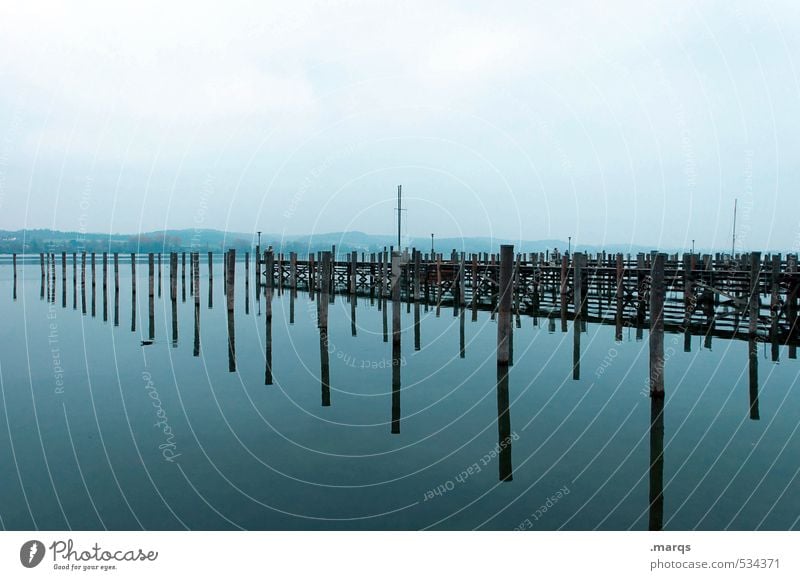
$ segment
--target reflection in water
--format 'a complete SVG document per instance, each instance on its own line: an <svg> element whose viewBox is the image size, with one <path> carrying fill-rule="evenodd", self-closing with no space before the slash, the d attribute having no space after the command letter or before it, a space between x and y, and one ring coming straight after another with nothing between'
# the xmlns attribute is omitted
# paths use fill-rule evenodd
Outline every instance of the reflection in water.
<svg viewBox="0 0 800 580"><path fill-rule="evenodd" d="M91 257L91 316L94 317L96 316L96 265L95 254L96 253L92 252Z"/></svg>
<svg viewBox="0 0 800 580"><path fill-rule="evenodd" d="M581 334L581 324L580 313L575 315L573 325L573 380L580 380L580 366Z"/></svg>
<svg viewBox="0 0 800 580"><path fill-rule="evenodd" d="M106 322L108 321L108 282L107 284L108 276L108 256L105 251L103 255L102 282L103 290L103 321ZM64 302L66 298L66 295L64 295ZM65 277L65 268L63 271Z"/></svg>
<svg viewBox="0 0 800 580"><path fill-rule="evenodd" d="M194 292L194 341L193 356L199 356L200 348L200 304L199 269L199 253L196 252L194 262L193 280Z"/></svg>
<svg viewBox="0 0 800 580"><path fill-rule="evenodd" d="M513 480L511 427L509 401L509 368L507 365L497 364L497 403L498 445L500 449L499 454L499 480L505 482L509 482Z"/></svg>
<svg viewBox="0 0 800 580"><path fill-rule="evenodd" d="M86 254L84 251L81 256L81 301L82 307L81 311L84 316L87 312L86 303ZM135 289L135 282L134 287Z"/></svg>
<svg viewBox="0 0 800 580"><path fill-rule="evenodd" d="M154 340L155 332L154 305L154 254L150 253L148 256L148 337L150 341Z"/></svg>
<svg viewBox="0 0 800 580"><path fill-rule="evenodd" d="M392 252L392 259L392 373L391 431L392 434L400 434L401 404L401 335L402 330L401 321L400 280L400 256L399 252Z"/></svg>
<svg viewBox="0 0 800 580"><path fill-rule="evenodd" d="M273 384L272 360L272 289L267 285L265 288L265 308L266 328L265 349L266 347L265 358L265 385L269 385Z"/></svg>
<svg viewBox="0 0 800 580"><path fill-rule="evenodd" d="M752 335L748 341L749 365L748 363L749 386L750 420L760 420L759 410L758 387L758 347L755 339Z"/></svg>
<svg viewBox="0 0 800 580"><path fill-rule="evenodd" d="M357 299L355 295L350 295L351 310L350 314L351 324L351 336L356 337L357 335L356 309L357 305Z"/></svg>
<svg viewBox="0 0 800 580"><path fill-rule="evenodd" d="M234 301L235 289L234 285L235 275L235 250L229 250L227 256L226 279L227 324L228 332L228 348L229 372L236 372L235 340L234 307ZM184 289L185 287L185 279L184 281Z"/></svg>
<svg viewBox="0 0 800 580"><path fill-rule="evenodd" d="M119 265L118 254L114 253L114 274L115 284L114 307L114 326L119 326Z"/></svg>
<svg viewBox="0 0 800 580"><path fill-rule="evenodd" d="M67 308L67 263L66 252L62 252L61 256L62 276L62 308ZM16 283L16 271L15 273L15 285ZM15 289L15 297L16 295L16 287Z"/></svg>
<svg viewBox="0 0 800 580"><path fill-rule="evenodd" d="M322 406L331 406L330 391L330 373L328 339L328 313L330 301L329 298L331 270L331 252L322 252L321 291L318 300L318 316L321 374L320 372L321 392L321 402Z"/></svg>
<svg viewBox="0 0 800 580"><path fill-rule="evenodd" d="M664 397L651 397L650 450L649 489L649 530L654 531L662 530L663 524L663 477L664 457L663 452L664 430Z"/></svg>
<svg viewBox="0 0 800 580"><path fill-rule="evenodd" d="M414 347L415 351L419 351L421 347L420 314L420 306L418 302L414 302Z"/></svg>
<svg viewBox="0 0 800 580"><path fill-rule="evenodd" d="M459 341L460 349L459 347L460 358L465 358L465 309L462 308L460 313L459 332Z"/></svg>

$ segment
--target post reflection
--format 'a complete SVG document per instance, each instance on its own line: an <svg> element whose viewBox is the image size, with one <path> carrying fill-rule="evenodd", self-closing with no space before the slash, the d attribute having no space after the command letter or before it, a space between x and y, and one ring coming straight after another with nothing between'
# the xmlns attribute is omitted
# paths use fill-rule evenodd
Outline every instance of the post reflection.
<svg viewBox="0 0 800 580"><path fill-rule="evenodd" d="M663 478L664 456L663 452L664 430L664 397L651 397L650 438L649 496L649 531L660 531L663 527L663 509L664 505L663 488Z"/></svg>
<svg viewBox="0 0 800 580"><path fill-rule="evenodd" d="M496 390L497 400L497 413L499 460L499 481L504 482L509 482L513 480L512 452L512 443L509 396L509 366L501 364L497 364L497 386Z"/></svg>

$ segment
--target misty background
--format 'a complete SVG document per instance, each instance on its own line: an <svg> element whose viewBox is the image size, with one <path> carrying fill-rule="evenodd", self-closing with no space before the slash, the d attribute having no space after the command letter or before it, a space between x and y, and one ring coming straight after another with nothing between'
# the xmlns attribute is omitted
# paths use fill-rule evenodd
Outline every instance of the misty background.
<svg viewBox="0 0 800 580"><path fill-rule="evenodd" d="M572 240L573 247L690 248L730 251L734 198L739 200L737 250L800 250L800 219L797 208L800 85L794 55L800 54L800 9L795 1L728 2L507 2L495 5L479 2L141 2L120 6L104 3L4 2L0 12L0 230L34 228L124 235L178 229L215 229L252 235L258 230L286 237L336 232L394 235L397 184L404 185L404 236L417 239L478 237L508 240Z"/></svg>

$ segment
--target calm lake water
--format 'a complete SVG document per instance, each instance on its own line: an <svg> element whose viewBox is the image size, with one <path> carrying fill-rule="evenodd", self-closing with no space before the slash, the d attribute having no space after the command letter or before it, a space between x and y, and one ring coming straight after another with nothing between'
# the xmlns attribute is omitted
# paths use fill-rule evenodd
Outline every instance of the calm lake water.
<svg viewBox="0 0 800 580"><path fill-rule="evenodd" d="M6 529L571 529L797 529L800 512L800 394L797 363L782 346L776 363L765 345L736 341L692 337L691 352L684 352L684 335L666 335L666 398L660 422L646 393L648 370L647 330L638 342L632 328L616 343L613 326L587 325L576 341L574 325L523 316L514 332L514 363L504 381L495 364L496 324L487 311L455 316L451 307L420 309L402 304L400 363L393 369L392 308L358 297L354 314L348 296L336 296L328 311L329 393L321 379L322 355L315 303L307 293L273 295L271 329L272 385L266 385L267 320L264 299L256 302L252 282L246 299L243 263L238 263L235 296L235 372L230 371L228 331L221 262L214 269L211 309L206 261L201 266L198 346L195 341L195 304L189 293L188 264L185 303L178 282L177 341L173 342L173 315L169 294L168 259L164 265L161 296L154 303L154 341L149 343L147 263L138 264L136 308L132 313L130 264L120 263L119 326L115 326L114 286L111 278L105 315L99 257L93 317L89 266L85 315L80 294L74 302L71 263L68 269L66 307L62 306L60 256L54 304L40 297L39 263L20 266L15 301L10 265L0 265L0 466L0 525ZM757 407L751 404L753 371L758 372ZM579 374L572 362L579 352Z"/></svg>

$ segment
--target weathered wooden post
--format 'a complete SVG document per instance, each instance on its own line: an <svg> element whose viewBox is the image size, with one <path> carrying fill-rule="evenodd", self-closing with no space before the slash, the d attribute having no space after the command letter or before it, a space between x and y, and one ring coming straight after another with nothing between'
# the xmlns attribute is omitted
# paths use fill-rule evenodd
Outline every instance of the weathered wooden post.
<svg viewBox="0 0 800 580"><path fill-rule="evenodd" d="M269 250L265 252L266 285L272 290L275 288L275 255L273 250Z"/></svg>
<svg viewBox="0 0 800 580"><path fill-rule="evenodd" d="M81 294L82 310L82 314L86 314L87 311L86 306L86 252L82 252L81 257Z"/></svg>
<svg viewBox="0 0 800 580"><path fill-rule="evenodd" d="M115 252L113 255L114 269L115 289L114 322L114 326L119 326L119 255Z"/></svg>
<svg viewBox="0 0 800 580"><path fill-rule="evenodd" d="M77 309L77 254L73 251L72 258L72 262L73 284L73 310Z"/></svg>
<svg viewBox="0 0 800 580"><path fill-rule="evenodd" d="M290 287L292 294L296 294L297 284L297 256L296 252L290 252L290 270L289 274L290 282Z"/></svg>
<svg viewBox="0 0 800 580"><path fill-rule="evenodd" d="M273 385L272 356L272 289L270 284L264 284L265 300L266 338L265 336L265 385ZM266 264L266 256L267 252L265 251L263 257Z"/></svg>
<svg viewBox="0 0 800 580"><path fill-rule="evenodd" d="M162 255L160 251L157 255L158 280L157 288L158 290L158 297L161 298L162 294Z"/></svg>
<svg viewBox="0 0 800 580"><path fill-rule="evenodd" d="M497 333L497 365L510 365L510 346L512 329L511 320L512 290L512 279L514 255L514 245L502 245L500 253L499 294Z"/></svg>
<svg viewBox="0 0 800 580"><path fill-rule="evenodd" d="M40 299L44 299L45 295L46 276L45 263L45 254L40 252L40 264L41 274L40 295Z"/></svg>
<svg viewBox="0 0 800 580"><path fill-rule="evenodd" d="M186 302L186 274L185 270L186 262L186 252L181 252L181 282L182 302Z"/></svg>
<svg viewBox="0 0 800 580"><path fill-rule="evenodd" d="M789 343L789 359L796 359L796 341L798 334L797 316L798 306L798 290L797 267L797 254L791 254L787 256L787 270L789 277L787 296L787 317L789 329L787 335Z"/></svg>
<svg viewBox="0 0 800 580"><path fill-rule="evenodd" d="M107 282L108 278L108 256L107 252L103 252L102 257L102 266L103 288L103 321L107 323L108 317L108 286ZM62 254L63 276L66 277L65 254ZM63 296L64 306L66 301L66 292Z"/></svg>
<svg viewBox="0 0 800 580"><path fill-rule="evenodd" d="M400 405L401 377L400 373L401 365L401 279L401 252L393 251L391 257L391 285L392 307L392 408L391 434L396 434L400 433L401 406Z"/></svg>
<svg viewBox="0 0 800 580"><path fill-rule="evenodd" d="M17 254L13 253L12 257L13 267L13 300L17 300Z"/></svg>
<svg viewBox="0 0 800 580"><path fill-rule="evenodd" d="M155 329L154 310L154 299L155 295L154 290L154 275L155 273L154 254L149 252L148 257L148 318L149 322L148 333L149 340L154 340Z"/></svg>
<svg viewBox="0 0 800 580"><path fill-rule="evenodd" d="M170 252L170 291L171 313L172 345L173 348L177 348L178 342L178 334L177 303L178 293L177 288L178 266L178 256L177 252Z"/></svg>
<svg viewBox="0 0 800 580"><path fill-rule="evenodd" d="M351 255L349 273L349 289L351 294L354 295L356 294L357 286L357 252L352 250Z"/></svg>
<svg viewBox="0 0 800 580"><path fill-rule="evenodd" d="M332 266L331 260L332 256L332 252L324 251L321 256L321 272L320 295L318 302L318 323L320 334L320 349L321 371L320 377L321 389L321 404L326 407L331 405L330 394L330 377L328 331L328 315L329 303L330 281Z"/></svg>
<svg viewBox="0 0 800 580"><path fill-rule="evenodd" d="M96 312L96 265L95 252L91 252L91 316L95 318Z"/></svg>
<svg viewBox="0 0 800 580"><path fill-rule="evenodd" d="M200 263L200 253L196 252L194 255L194 267L193 271L194 279L194 333L193 356L198 357L200 352L200 277L199 273Z"/></svg>
<svg viewBox="0 0 800 580"><path fill-rule="evenodd" d="M583 265L584 255L579 252L575 252L573 256L573 299L575 320L579 321L583 311L583 305L584 301L583 292Z"/></svg>
<svg viewBox="0 0 800 580"><path fill-rule="evenodd" d="M778 333L782 307L781 302L780 288L781 266L781 254L772 255L770 274L771 289L770 304L770 319L771 323L770 328L771 354L773 362L777 362L779 357Z"/></svg>
<svg viewBox="0 0 800 580"><path fill-rule="evenodd" d="M624 295L624 268L623 253L617 253L616 258L616 296L615 337L616 341L622 341L622 326Z"/></svg>
<svg viewBox="0 0 800 580"><path fill-rule="evenodd" d="M249 314L249 288L250 286L249 277L250 265L249 267L250 257L249 252L245 252L245 257L244 261L245 269L245 315Z"/></svg>
<svg viewBox="0 0 800 580"><path fill-rule="evenodd" d="M760 280L761 252L752 252L750 256L751 260L750 266L749 289L749 331L751 335L756 335L758 328L758 322L760 307L759 284Z"/></svg>
<svg viewBox="0 0 800 580"><path fill-rule="evenodd" d="M130 257L131 265L131 302L132 306L131 313L131 332L136 332L136 309L137 305L136 292L136 254L132 252Z"/></svg>
<svg viewBox="0 0 800 580"><path fill-rule="evenodd" d="M649 341L650 359L649 363L650 375L650 391L651 397L664 397L664 324L663 315L665 295L664 266L666 255L662 253L657 253L652 261L650 299L650 330Z"/></svg>
<svg viewBox="0 0 800 580"><path fill-rule="evenodd" d="M229 249L227 256L226 281L227 322L228 328L228 340L229 372L236 372L235 342L234 308L235 280L235 269L236 249Z"/></svg>
<svg viewBox="0 0 800 580"><path fill-rule="evenodd" d="M67 265L66 252L62 251L61 255L62 277L62 308L66 308L67 300Z"/></svg>

